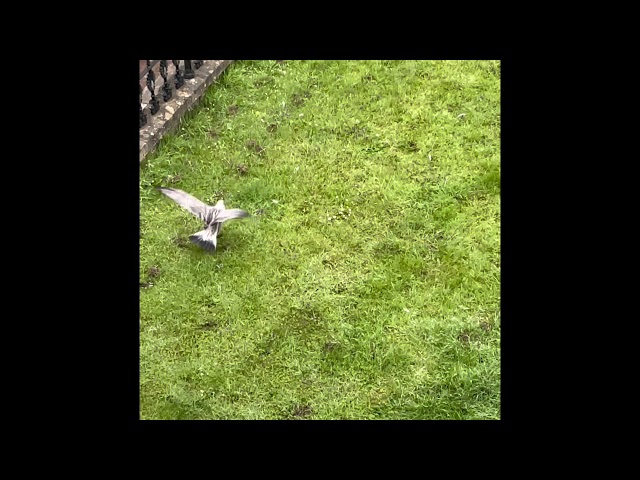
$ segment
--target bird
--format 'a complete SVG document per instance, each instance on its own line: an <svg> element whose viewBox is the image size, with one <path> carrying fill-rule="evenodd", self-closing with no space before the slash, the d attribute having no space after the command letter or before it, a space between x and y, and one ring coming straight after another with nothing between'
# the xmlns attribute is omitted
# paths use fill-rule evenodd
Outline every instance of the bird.
<svg viewBox="0 0 640 480"><path fill-rule="evenodd" d="M248 217L249 213L240 209L226 209L222 199L217 202L214 206L209 206L193 196L181 190L165 187L156 187L159 191L176 202L183 208L190 212L204 222L204 230L198 232L189 236L190 241L195 244L206 250L216 250L217 246L217 236L221 231L223 223L229 220Z"/></svg>

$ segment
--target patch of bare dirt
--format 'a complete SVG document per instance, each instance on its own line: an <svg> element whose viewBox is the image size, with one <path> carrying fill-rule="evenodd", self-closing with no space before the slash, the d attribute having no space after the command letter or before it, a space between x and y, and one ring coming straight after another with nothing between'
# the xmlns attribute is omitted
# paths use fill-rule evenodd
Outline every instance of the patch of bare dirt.
<svg viewBox="0 0 640 480"><path fill-rule="evenodd" d="M492 329L492 325L489 323L485 321L481 321L480 323L480 327L486 332L488 332Z"/></svg>
<svg viewBox="0 0 640 480"><path fill-rule="evenodd" d="M333 342L329 341L331 342L326 342L324 346L323 345L323 350L326 352L330 352L334 350L337 345L337 343L335 342Z"/></svg>
<svg viewBox="0 0 640 480"><path fill-rule="evenodd" d="M264 148L258 144L255 140L251 140L247 142L246 147L251 150L253 150L260 155L264 153Z"/></svg>
<svg viewBox="0 0 640 480"><path fill-rule="evenodd" d="M298 107L304 104L306 100L306 99L310 98L311 95L309 91L303 91L305 92L293 94L291 98L291 102L294 106Z"/></svg>
<svg viewBox="0 0 640 480"><path fill-rule="evenodd" d="M158 277L160 274L160 270L158 266L153 266L149 268L147 272L147 275L152 278Z"/></svg>
<svg viewBox="0 0 640 480"><path fill-rule="evenodd" d="M274 82L273 78L268 76L264 76L254 81L254 85L257 87L261 87Z"/></svg>
<svg viewBox="0 0 640 480"><path fill-rule="evenodd" d="M293 415L298 418L303 418L308 416L312 414L313 410L311 406L309 405L296 405L294 408Z"/></svg>
<svg viewBox="0 0 640 480"><path fill-rule="evenodd" d="M184 237L178 236L173 239L174 244L175 244L179 247L183 248L187 248L189 246L190 242L186 239Z"/></svg>
<svg viewBox="0 0 640 480"><path fill-rule="evenodd" d="M183 177L180 175L174 175L176 176L169 175L164 178L164 182L167 184L175 184L181 181Z"/></svg>

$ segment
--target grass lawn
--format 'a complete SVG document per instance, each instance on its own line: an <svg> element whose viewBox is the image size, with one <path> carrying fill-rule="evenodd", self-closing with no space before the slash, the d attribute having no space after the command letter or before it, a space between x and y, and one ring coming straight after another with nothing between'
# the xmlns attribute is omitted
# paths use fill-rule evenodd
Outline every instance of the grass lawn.
<svg viewBox="0 0 640 480"><path fill-rule="evenodd" d="M140 281L153 284L140 290L140 416L146 419L499 419L500 407L500 62L492 61L236 61L208 91L202 104L185 118L176 134L165 138L140 172ZM190 243L187 236L201 230L202 222L153 189L160 185L182 189L211 204L223 197L227 208L245 208L253 217L226 223L215 253L207 252Z"/></svg>

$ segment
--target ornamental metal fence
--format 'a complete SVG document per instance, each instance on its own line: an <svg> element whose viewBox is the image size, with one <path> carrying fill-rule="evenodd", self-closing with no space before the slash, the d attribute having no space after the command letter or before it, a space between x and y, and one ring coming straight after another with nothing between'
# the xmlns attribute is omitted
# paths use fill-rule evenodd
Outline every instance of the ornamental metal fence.
<svg viewBox="0 0 640 480"><path fill-rule="evenodd" d="M186 80L195 78L195 71L201 67L204 61L202 60L146 60L146 67L140 73L140 128L147 124L148 114L154 115L159 111L160 107L161 98L163 102L167 102L172 98L174 90L180 89ZM160 79L156 77L158 71Z"/></svg>

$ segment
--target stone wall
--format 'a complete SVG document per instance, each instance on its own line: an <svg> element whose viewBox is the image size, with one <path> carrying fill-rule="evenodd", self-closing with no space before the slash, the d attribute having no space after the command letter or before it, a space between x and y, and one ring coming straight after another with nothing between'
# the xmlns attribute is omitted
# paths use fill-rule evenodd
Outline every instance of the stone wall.
<svg viewBox="0 0 640 480"><path fill-rule="evenodd" d="M205 60L200 69L194 70L195 78L191 79L186 79L180 89L176 90L173 80L173 65L169 69L168 80L172 86L173 96L168 102L164 102L162 96L163 78L156 73L155 84L156 97L161 105L157 113L152 116L147 106L151 100L151 95L146 86L143 91L142 101L143 111L147 116L147 124L139 130L140 140L140 163L143 163L147 155L155 149L163 135L172 132L177 128L180 118L200 100L205 91L223 72L233 60ZM157 72L158 64L153 70Z"/></svg>

